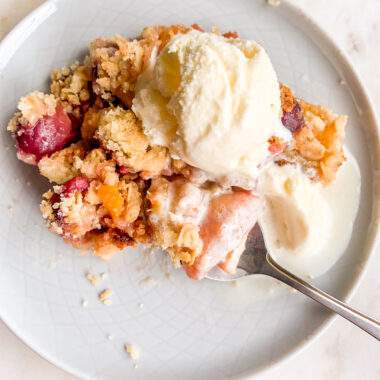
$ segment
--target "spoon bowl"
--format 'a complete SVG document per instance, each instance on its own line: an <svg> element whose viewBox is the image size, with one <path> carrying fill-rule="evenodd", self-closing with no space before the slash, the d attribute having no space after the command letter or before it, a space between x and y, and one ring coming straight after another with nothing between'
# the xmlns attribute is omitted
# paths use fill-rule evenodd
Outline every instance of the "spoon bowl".
<svg viewBox="0 0 380 380"><path fill-rule="evenodd" d="M380 322L352 308L346 304L322 291L296 276L285 269L275 262L266 248L264 238L258 222L250 232L247 239L245 250L241 256L235 274L227 274L217 266L210 271L206 277L211 280L222 281L232 281L245 276L259 274L270 276L292 287L302 293L308 296L325 307L345 318L365 331L380 341Z"/></svg>

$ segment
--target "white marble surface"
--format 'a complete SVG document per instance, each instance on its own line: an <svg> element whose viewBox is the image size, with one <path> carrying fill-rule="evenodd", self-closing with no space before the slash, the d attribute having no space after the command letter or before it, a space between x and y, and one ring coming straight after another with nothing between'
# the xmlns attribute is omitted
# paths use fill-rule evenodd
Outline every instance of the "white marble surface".
<svg viewBox="0 0 380 380"><path fill-rule="evenodd" d="M359 378L365 380L380 379L380 344L372 338L342 319L338 319L333 325L317 342L293 359L266 373L259 378L263 380L283 378L296 380L315 379L355 380ZM380 65L380 0L289 0L299 6L317 20L349 54L363 78L379 113L380 111L380 80L377 75ZM74 378L55 367L40 357L13 335L4 324L0 321L0 380L24 379L55 380L66 380ZM363 281L351 304L375 317L380 318L380 305L378 301L380 292L380 277L377 272L380 267L380 247L378 247ZM0 40L20 20L44 0L0 0Z"/></svg>

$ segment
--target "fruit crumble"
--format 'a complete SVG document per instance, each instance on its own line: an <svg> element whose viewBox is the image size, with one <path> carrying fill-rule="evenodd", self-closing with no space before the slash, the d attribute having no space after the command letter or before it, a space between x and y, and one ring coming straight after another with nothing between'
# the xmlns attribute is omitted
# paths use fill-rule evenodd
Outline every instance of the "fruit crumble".
<svg viewBox="0 0 380 380"><path fill-rule="evenodd" d="M42 195L41 211L47 227L77 249L91 251L105 261L128 246L136 247L140 244L161 248L168 252L175 267L183 266L190 278L201 279L216 265L228 273L234 273L249 232L257 222L263 202L259 190L260 174L269 164L281 168L298 168L310 183L325 187L333 182L340 167L345 160L343 141L347 117L335 113L325 106L310 104L296 97L289 88L274 80L267 95L262 92L254 70L270 78L275 78L266 55L259 45L245 43L234 31L222 34L215 28L208 34L198 26L147 26L135 40L116 35L112 38L97 38L89 46L89 53L85 60L52 72L50 94L35 91L20 99L17 112L8 124L17 148L17 157L28 165L38 165L40 173L52 183L52 188ZM260 103L261 109L250 111L247 100L235 105L238 95L227 99L215 112L209 107L211 122L193 138L193 129L204 120L202 104L198 105L197 98L207 99L217 95L210 105L225 97L225 88L218 88L218 78L211 76L223 69L215 55L205 48L209 48L219 52L228 67L234 67L234 53L242 76L245 72L250 81L240 80L238 75L233 76L236 85L220 76L220 82L240 95ZM256 133L264 141L251 149L248 141L235 141L239 133L246 133L246 118L253 126L256 115L273 126L268 136ZM203 145L203 137L224 135L226 139L214 144L208 140ZM210 73L201 61L206 57L216 70ZM232 133L224 130L235 122L242 124ZM212 157L228 157L225 163L219 160L211 169ZM214 83L201 81L207 76L215 79ZM234 112L245 114L237 122ZM234 147L242 146L241 151L234 153ZM292 185L289 181L287 189L290 195ZM137 357L129 346L128 353ZM216 148L223 144L221 153ZM199 165L197 158L206 164ZM237 160L232 155L241 154ZM252 83L246 89L244 83ZM223 171L229 164L231 169Z"/></svg>

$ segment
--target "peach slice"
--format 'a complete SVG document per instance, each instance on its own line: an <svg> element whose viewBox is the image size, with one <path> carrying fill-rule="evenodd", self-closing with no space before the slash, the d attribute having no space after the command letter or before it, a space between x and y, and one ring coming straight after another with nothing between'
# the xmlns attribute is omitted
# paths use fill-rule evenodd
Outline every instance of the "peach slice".
<svg viewBox="0 0 380 380"><path fill-rule="evenodd" d="M189 277L193 279L201 279L215 266L221 263L226 262L223 265L228 272L234 271L235 262L237 264L240 254L243 250L239 248L243 245L245 237L255 224L257 220L258 211L260 206L259 198L249 192L240 190L231 193L219 195L211 200L208 212L203 222L200 227L200 234L203 244L203 249L200 255L196 257L193 265L184 264L183 266ZM236 250L235 255L232 253Z"/></svg>
<svg viewBox="0 0 380 380"><path fill-rule="evenodd" d="M118 184L112 186L103 184L99 187L98 191L98 195L103 205L108 211L112 215L112 219L116 220L120 215L123 209L124 204L124 200L121 194L120 195Z"/></svg>

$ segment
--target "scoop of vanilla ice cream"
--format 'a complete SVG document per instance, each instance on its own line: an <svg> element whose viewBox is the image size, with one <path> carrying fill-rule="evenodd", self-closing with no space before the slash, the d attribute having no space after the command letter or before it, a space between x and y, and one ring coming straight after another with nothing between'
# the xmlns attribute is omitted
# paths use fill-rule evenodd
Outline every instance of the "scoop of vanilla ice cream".
<svg viewBox="0 0 380 380"><path fill-rule="evenodd" d="M331 211L322 194L323 188L319 183L312 183L299 167L290 165L280 167L275 164L272 164L260 175L258 189L263 199L263 206L259 221L268 251L275 257L280 257L290 252L295 255L312 255L320 249L328 237L331 230Z"/></svg>
<svg viewBox="0 0 380 380"><path fill-rule="evenodd" d="M204 170L216 178L222 178L232 174L254 179L258 176L259 166L269 155L267 140L273 136L290 136L280 121L281 100L278 81L268 56L262 47L254 41L238 39L228 39L218 35L194 31L189 33L177 36L168 44L146 72L138 80L132 109L141 120L145 132L153 143L168 147L173 156L183 159L186 163Z"/></svg>

